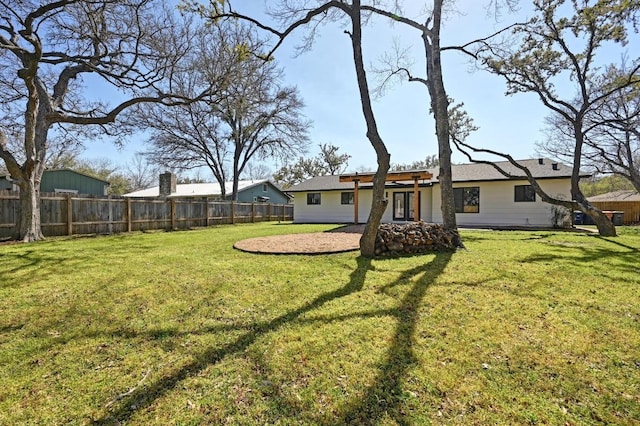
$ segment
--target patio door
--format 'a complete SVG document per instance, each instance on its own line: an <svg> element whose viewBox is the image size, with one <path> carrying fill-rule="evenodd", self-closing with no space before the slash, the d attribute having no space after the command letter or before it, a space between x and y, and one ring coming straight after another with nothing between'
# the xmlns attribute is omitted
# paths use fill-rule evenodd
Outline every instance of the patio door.
<svg viewBox="0 0 640 426"><path fill-rule="evenodd" d="M393 192L393 220L402 221L414 221L414 191L408 192ZM418 219L420 216L420 211L418 211ZM419 201L420 199L420 193L418 193Z"/></svg>

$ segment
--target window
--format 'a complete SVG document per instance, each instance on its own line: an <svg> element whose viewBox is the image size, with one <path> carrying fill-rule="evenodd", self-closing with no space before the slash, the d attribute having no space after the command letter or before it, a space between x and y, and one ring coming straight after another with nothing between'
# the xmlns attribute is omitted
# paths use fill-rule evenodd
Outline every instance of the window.
<svg viewBox="0 0 640 426"><path fill-rule="evenodd" d="M341 195L341 203L342 205L346 205L348 204L353 205L354 203L354 192L342 192Z"/></svg>
<svg viewBox="0 0 640 426"><path fill-rule="evenodd" d="M455 209L456 213L479 213L479 187L464 187L462 188L453 188L454 194Z"/></svg>
<svg viewBox="0 0 640 426"><path fill-rule="evenodd" d="M268 188L267 184L263 184L263 192L268 192Z"/></svg>
<svg viewBox="0 0 640 426"><path fill-rule="evenodd" d="M320 205L321 203L321 194L319 193L307 193L307 205Z"/></svg>
<svg viewBox="0 0 640 426"><path fill-rule="evenodd" d="M536 194L531 185L516 185L514 188L514 202L536 202Z"/></svg>

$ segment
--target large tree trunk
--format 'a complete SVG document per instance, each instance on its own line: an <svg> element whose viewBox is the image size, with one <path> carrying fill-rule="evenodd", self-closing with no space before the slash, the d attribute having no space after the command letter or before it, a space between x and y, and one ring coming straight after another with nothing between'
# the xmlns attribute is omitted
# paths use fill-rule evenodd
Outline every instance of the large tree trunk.
<svg viewBox="0 0 640 426"><path fill-rule="evenodd" d="M20 214L18 219L16 239L25 242L30 242L44 239L41 229L40 202L40 189L39 189L42 172L35 169L30 176L24 176L18 180L18 184L20 191Z"/></svg>
<svg viewBox="0 0 640 426"><path fill-rule="evenodd" d="M20 214L17 226L17 239L26 242L30 242L44 239L41 229L40 204L40 182L45 169L45 163L48 133L51 124L47 119L47 114L52 111L52 107L43 84L36 78L32 77L25 80L29 89L29 95L25 114L24 137L24 145L26 157L24 164L20 167L14 156L7 152L3 152L3 158L13 177L17 177L17 183L20 190Z"/></svg>
<svg viewBox="0 0 640 426"><path fill-rule="evenodd" d="M240 151L237 147L240 145L240 141L236 141L236 149L234 153L233 167L232 188L232 192L231 197L232 201L237 202L238 200L238 191L239 173Z"/></svg>
<svg viewBox="0 0 640 426"><path fill-rule="evenodd" d="M574 150L573 166L571 180L571 194L573 199L578 205L581 211L589 216L593 220L597 227L600 236L618 236L615 227L612 221L603 214L601 210L595 207L587 200L579 186L581 162L582 160L582 149L584 145L583 119L577 116L573 124L576 144Z"/></svg>
<svg viewBox="0 0 640 426"><path fill-rule="evenodd" d="M617 232L614 225L612 221L599 210L590 210L586 212L596 225L600 236L611 237L617 236Z"/></svg>
<svg viewBox="0 0 640 426"><path fill-rule="evenodd" d="M582 212L590 217L596 225L600 236L617 236L617 232L614 224L602 211L594 206L586 200L581 192L578 194L574 194L573 196Z"/></svg>
<svg viewBox="0 0 640 426"><path fill-rule="evenodd" d="M362 236L360 240L360 248L362 256L371 258L375 256L375 242L379 226L389 201L384 197L386 178L386 174L390 166L390 156L388 155L379 157L378 162L378 168L374 176L373 185L373 199L368 219Z"/></svg>
<svg viewBox="0 0 640 426"><path fill-rule="evenodd" d="M372 107L363 58L361 43L362 38L361 27L361 9L359 0L354 0L351 14L352 26L351 40L357 79L363 112L367 127L367 137L376 151L378 167L373 182L373 197L370 211L366 226L360 241L360 249L362 257L375 257L375 241L378 229L388 202L384 196L386 180L386 174L390 166L390 156L382 139L377 129L377 125Z"/></svg>
<svg viewBox="0 0 640 426"><path fill-rule="evenodd" d="M444 229L453 230L457 229L452 181L451 158L448 100L442 77L440 42L440 33L442 6L442 0L434 1L433 24L431 31L422 35L426 56L428 84L432 110L434 114L439 155L439 173L438 180L441 190L441 209Z"/></svg>

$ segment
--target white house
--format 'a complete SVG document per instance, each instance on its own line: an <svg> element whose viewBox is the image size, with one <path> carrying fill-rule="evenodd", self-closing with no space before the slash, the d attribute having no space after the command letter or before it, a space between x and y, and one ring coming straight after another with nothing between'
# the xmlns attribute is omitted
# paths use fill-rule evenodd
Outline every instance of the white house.
<svg viewBox="0 0 640 426"><path fill-rule="evenodd" d="M464 226L550 227L555 224L554 211L556 207L541 201L539 196L535 193L521 171L507 162L496 163L513 177L506 177L490 165L482 164L469 164L453 165L452 169L457 225ZM366 223L372 199L372 172L314 177L287 190L294 195L294 223ZM419 220L434 223L442 223L440 192L437 169L392 172L388 173L385 193L389 203L382 220L386 223ZM571 200L570 189L571 167L546 159L518 160L521 165L527 167L545 192L552 196ZM414 213L417 208L418 212L417 218Z"/></svg>

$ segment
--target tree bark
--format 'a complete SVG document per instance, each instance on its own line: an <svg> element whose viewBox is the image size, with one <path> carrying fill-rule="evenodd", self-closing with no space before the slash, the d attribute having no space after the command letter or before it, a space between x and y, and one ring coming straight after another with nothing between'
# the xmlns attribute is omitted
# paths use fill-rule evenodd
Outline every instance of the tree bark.
<svg viewBox="0 0 640 426"><path fill-rule="evenodd" d="M584 105L581 111L573 123L575 139L576 143L574 151L573 166L571 181L571 191L572 197L577 203L581 211L589 216L593 220L597 227L600 236L617 236L616 228L612 221L603 214L601 210L595 207L585 198L579 185L580 175L580 170L583 153L584 141L584 133L583 129L584 125L582 118L584 109L586 109Z"/></svg>
<svg viewBox="0 0 640 426"><path fill-rule="evenodd" d="M601 210L595 207L590 203L586 199L582 193L574 194L572 189L573 196L576 201L579 208L582 212L590 217L596 225L600 236L613 237L617 236L617 232L614 224Z"/></svg>
<svg viewBox="0 0 640 426"><path fill-rule="evenodd" d="M430 94L432 111L434 115L439 154L439 173L438 180L441 191L441 207L443 226L449 230L457 229L452 180L451 161L450 135L448 110L449 104L443 81L442 74L440 40L440 32L443 0L435 0L434 4L432 29L428 32L423 32L422 36L426 55L428 89Z"/></svg>
<svg viewBox="0 0 640 426"><path fill-rule="evenodd" d="M233 169L232 186L232 192L231 196L233 201L237 202L238 200L239 173L238 167L239 161L239 150L234 155Z"/></svg>
<svg viewBox="0 0 640 426"><path fill-rule="evenodd" d="M367 137L376 152L378 167L374 176L372 193L373 197L369 216L362 236L360 240L360 250L362 256L371 258L375 256L375 241L380 223L389 201L384 196L387 172L390 166L390 156L378 131L374 113L372 108L369 89L364 64L361 44L362 40L361 25L361 4L359 0L354 0L351 13L352 29L351 37L354 62L363 113L367 127Z"/></svg>
<svg viewBox="0 0 640 426"><path fill-rule="evenodd" d="M40 204L40 181L43 171L37 169L29 175L25 174L17 181L20 192L20 213L16 229L15 239L24 242L30 242L45 239L41 229Z"/></svg>

